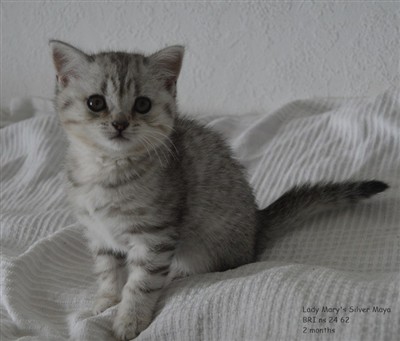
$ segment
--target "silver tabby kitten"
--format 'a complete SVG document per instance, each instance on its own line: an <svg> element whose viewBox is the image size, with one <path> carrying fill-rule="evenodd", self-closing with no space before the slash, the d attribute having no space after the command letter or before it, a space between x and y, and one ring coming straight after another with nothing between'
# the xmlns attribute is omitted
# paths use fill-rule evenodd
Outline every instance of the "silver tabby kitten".
<svg viewBox="0 0 400 341"><path fill-rule="evenodd" d="M52 54L57 74L56 107L69 139L66 167L70 201L80 222L86 227L89 244L95 258L95 266L98 277L98 290L93 310L97 314L119 302L113 326L115 335L122 340L133 338L150 324L162 288L174 278L213 271L221 271L255 261L260 253L268 231L279 231L301 219L326 208L334 208L343 203L353 202L385 190L387 185L379 181L321 184L294 188L266 209L258 211L251 188L245 178L243 168L232 157L230 150L218 134L194 121L179 116L176 101L176 83L181 67L184 50L181 46L168 47L149 56L120 52L106 52L89 55L61 41L51 41ZM118 265L122 258L128 274L122 293L117 287Z"/></svg>

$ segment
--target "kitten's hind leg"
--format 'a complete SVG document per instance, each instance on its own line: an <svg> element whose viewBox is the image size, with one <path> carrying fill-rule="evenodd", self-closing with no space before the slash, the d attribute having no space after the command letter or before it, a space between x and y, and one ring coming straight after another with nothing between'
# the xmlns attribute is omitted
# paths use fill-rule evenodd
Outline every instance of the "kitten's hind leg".
<svg viewBox="0 0 400 341"><path fill-rule="evenodd" d="M99 314L101 313L110 307L116 305L120 300L117 271L118 271L119 262L123 256L115 253L111 250L99 249L95 254L95 269L97 277L98 288L93 309L93 314Z"/></svg>

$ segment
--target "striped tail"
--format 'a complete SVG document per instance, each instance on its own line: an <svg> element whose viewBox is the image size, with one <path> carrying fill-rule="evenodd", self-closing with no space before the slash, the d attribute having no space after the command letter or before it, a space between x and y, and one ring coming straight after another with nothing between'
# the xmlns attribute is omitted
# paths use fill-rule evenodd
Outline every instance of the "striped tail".
<svg viewBox="0 0 400 341"><path fill-rule="evenodd" d="M306 184L292 188L265 209L258 211L258 215L259 229L256 244L257 255L260 255L264 248L268 239L279 237L315 214L325 211L345 207L384 191L389 187L386 183L379 181L360 181L356 182L346 181L347 182L329 183Z"/></svg>

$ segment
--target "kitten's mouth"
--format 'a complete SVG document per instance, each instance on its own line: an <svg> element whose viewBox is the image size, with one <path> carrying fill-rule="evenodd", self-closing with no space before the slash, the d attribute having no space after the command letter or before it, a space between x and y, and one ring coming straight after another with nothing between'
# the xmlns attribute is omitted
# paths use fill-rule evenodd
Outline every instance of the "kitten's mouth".
<svg viewBox="0 0 400 341"><path fill-rule="evenodd" d="M129 139L123 136L122 133L119 133L110 138L110 140L125 141L129 141Z"/></svg>

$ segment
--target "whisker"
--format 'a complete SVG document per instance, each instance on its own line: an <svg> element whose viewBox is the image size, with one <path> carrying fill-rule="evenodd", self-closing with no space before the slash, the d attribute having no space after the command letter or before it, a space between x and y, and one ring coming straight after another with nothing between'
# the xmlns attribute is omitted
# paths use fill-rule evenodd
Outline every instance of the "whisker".
<svg viewBox="0 0 400 341"><path fill-rule="evenodd" d="M162 124L165 126L170 129L172 129L170 130L176 132L176 129L172 126L166 125L168 124Z"/></svg>
<svg viewBox="0 0 400 341"><path fill-rule="evenodd" d="M166 135L158 131L151 131L151 133L156 133L164 137L169 140L169 141L174 148L176 152L176 154L180 154L179 153L175 145L169 136Z"/></svg>
<svg viewBox="0 0 400 341"><path fill-rule="evenodd" d="M144 138L145 138L147 142L154 151L156 154L159 160L162 167L164 167L164 166L163 162L162 162L157 150L157 147L152 144L150 140L146 137L147 138L143 137Z"/></svg>
<svg viewBox="0 0 400 341"><path fill-rule="evenodd" d="M165 155L164 150L163 148L157 148L157 151L161 151L160 152L167 163L168 163L168 157L169 156ZM163 143L164 142L158 139L154 136L150 136L154 139L159 142L165 147L167 148L168 151L168 147Z"/></svg>
<svg viewBox="0 0 400 341"><path fill-rule="evenodd" d="M153 120L147 120L146 123L151 126L152 123L158 123L160 122L156 119L151 119ZM162 123L163 125L164 126L172 130L172 131L176 131L174 127L164 123Z"/></svg>
<svg viewBox="0 0 400 341"><path fill-rule="evenodd" d="M151 160L152 156L149 149L147 147L146 143L149 143L143 138L145 137L141 137L139 136L138 138L141 143L142 143L146 150Z"/></svg>
<svg viewBox="0 0 400 341"><path fill-rule="evenodd" d="M157 137L149 134L150 136L162 144L171 155L171 156L175 158L175 160L179 160L178 159L177 155L173 153L173 152L166 143ZM171 144L173 144L172 142L171 140ZM162 151L162 150L163 149L159 150ZM176 148L175 149L176 151Z"/></svg>

